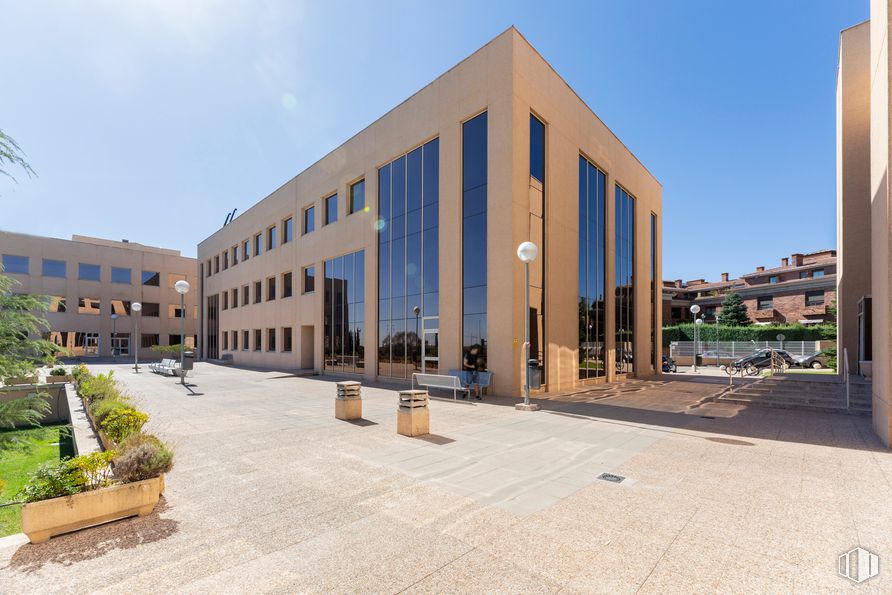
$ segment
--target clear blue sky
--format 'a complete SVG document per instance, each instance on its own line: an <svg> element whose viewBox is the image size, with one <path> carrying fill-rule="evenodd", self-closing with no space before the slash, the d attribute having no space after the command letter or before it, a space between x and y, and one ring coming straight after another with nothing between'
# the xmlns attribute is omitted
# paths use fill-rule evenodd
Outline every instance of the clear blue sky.
<svg viewBox="0 0 892 595"><path fill-rule="evenodd" d="M194 256L196 244L220 226L231 208L246 209L513 23L664 185L664 278L714 278L725 270L736 276L793 252L835 247L835 86L839 30L868 18L868 0L811 0L727 2L685 0L553 2L340 2L147 0L56 2L0 1L4 30L0 126L20 143L39 177L19 176L19 185L0 179L0 228L61 237L76 233L173 247Z"/></svg>

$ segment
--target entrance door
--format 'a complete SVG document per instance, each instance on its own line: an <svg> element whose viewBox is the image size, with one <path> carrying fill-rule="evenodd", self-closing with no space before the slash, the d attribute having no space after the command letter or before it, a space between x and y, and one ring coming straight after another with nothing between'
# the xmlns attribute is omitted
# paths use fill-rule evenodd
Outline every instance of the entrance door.
<svg viewBox="0 0 892 595"><path fill-rule="evenodd" d="M113 355L127 356L129 354L130 334L118 333L112 336L112 345Z"/></svg>
<svg viewBox="0 0 892 595"><path fill-rule="evenodd" d="M431 329L425 328L423 331L423 346L422 373L437 374L439 367L439 352L438 339L439 332L437 328Z"/></svg>
<svg viewBox="0 0 892 595"><path fill-rule="evenodd" d="M84 355L91 356L97 356L99 353L99 333L86 333L84 341Z"/></svg>

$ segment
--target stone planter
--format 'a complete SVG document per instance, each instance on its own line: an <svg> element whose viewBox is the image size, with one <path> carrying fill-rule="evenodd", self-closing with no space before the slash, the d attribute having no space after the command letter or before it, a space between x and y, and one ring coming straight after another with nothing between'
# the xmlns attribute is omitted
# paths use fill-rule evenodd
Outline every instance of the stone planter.
<svg viewBox="0 0 892 595"><path fill-rule="evenodd" d="M74 377L70 375L59 376L48 375L46 378L46 383L48 384L69 383L74 381Z"/></svg>
<svg viewBox="0 0 892 595"><path fill-rule="evenodd" d="M429 434L429 423L428 392L420 390L405 390L399 392L399 404L397 414L397 433L406 436L412 437L425 435Z"/></svg>
<svg viewBox="0 0 892 595"><path fill-rule="evenodd" d="M11 377L3 379L6 386L21 385L36 385L38 382L38 376L32 376L30 377Z"/></svg>
<svg viewBox="0 0 892 595"><path fill-rule="evenodd" d="M159 477L127 484L121 484L64 497L23 504L21 509L22 529L32 543L42 543L48 541L50 537L132 516L144 516L150 514L158 502L164 486L163 474Z"/></svg>
<svg viewBox="0 0 892 595"><path fill-rule="evenodd" d="M82 402L84 405L84 410L96 435L97 435L102 446L103 450L114 450L115 446L114 442L105 434L97 420L90 411L87 403L82 398Z"/></svg>
<svg viewBox="0 0 892 595"><path fill-rule="evenodd" d="M361 383L357 381L337 382L337 395L335 403L335 418L341 420L354 420L363 418L362 417Z"/></svg>

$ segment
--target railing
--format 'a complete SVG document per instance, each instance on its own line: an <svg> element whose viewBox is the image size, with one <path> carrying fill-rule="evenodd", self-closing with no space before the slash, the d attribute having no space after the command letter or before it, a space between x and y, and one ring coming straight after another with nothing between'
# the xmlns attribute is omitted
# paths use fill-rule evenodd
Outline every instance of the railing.
<svg viewBox="0 0 892 595"><path fill-rule="evenodd" d="M846 392L846 410L850 409L850 389L849 378L850 374L848 357L847 348L844 347L843 351L844 359L844 369Z"/></svg>
<svg viewBox="0 0 892 595"><path fill-rule="evenodd" d="M772 349L770 354L771 360L770 364L771 370L771 375L778 374L783 374L786 369L786 362L782 356L773 349Z"/></svg>
<svg viewBox="0 0 892 595"><path fill-rule="evenodd" d="M718 357L722 359L736 359L750 354L761 349L783 349L795 357L811 355L820 351L818 341L722 341L721 342L702 340L697 342L696 352L702 356L705 363L709 363L709 359ZM692 357L695 351L694 341L672 341L670 345L670 357Z"/></svg>

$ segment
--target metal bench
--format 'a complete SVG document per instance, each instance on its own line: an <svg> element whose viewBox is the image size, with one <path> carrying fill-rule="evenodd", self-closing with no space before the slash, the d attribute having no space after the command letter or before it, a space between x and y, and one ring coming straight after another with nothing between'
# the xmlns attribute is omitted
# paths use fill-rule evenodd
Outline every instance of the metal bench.
<svg viewBox="0 0 892 595"><path fill-rule="evenodd" d="M484 372L482 371L478 373L477 385L483 394L486 394L492 382L492 372ZM471 387L470 376L470 372L462 370L450 370L448 374L459 378L468 391Z"/></svg>
<svg viewBox="0 0 892 595"><path fill-rule="evenodd" d="M454 399L457 400L457 392L462 391L468 393L468 389L464 386L460 377L451 374L447 375L426 374L420 373L413 373L412 378L412 387L414 390L416 382L420 387L433 388L441 388L453 391Z"/></svg>
<svg viewBox="0 0 892 595"><path fill-rule="evenodd" d="M177 371L180 366L179 362L175 359L167 359L163 360L153 368L152 368L154 372L162 374L166 376L168 374L176 375Z"/></svg>
<svg viewBox="0 0 892 595"><path fill-rule="evenodd" d="M154 372L159 373L162 368L166 368L175 360L169 359L162 359L160 362L156 362L148 364L149 369Z"/></svg>

